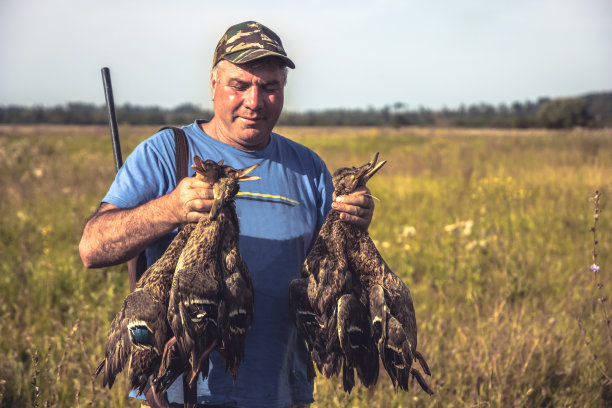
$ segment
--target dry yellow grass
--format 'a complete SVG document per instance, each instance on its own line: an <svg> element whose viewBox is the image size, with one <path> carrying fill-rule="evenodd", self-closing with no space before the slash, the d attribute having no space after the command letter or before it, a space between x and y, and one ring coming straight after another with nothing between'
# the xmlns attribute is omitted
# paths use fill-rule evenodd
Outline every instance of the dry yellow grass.
<svg viewBox="0 0 612 408"><path fill-rule="evenodd" d="M612 188L612 130L581 130L567 131L430 128L284 128L277 131L316 150L332 170L340 166L364 164L376 150L389 163L368 185L378 199L371 234L391 268L406 281L413 294L419 326L419 347L432 367L431 383L436 393L430 398L414 386L410 392L395 392L384 372L373 390L358 387L348 396L342 391L339 381L316 378L315 407L407 407L610 406L612 402L612 339L602 313L612 286L610 257L612 218L609 205ZM139 406L126 398L124 375L109 392L90 376L101 358L108 326L129 288L124 265L91 272L80 264L77 247L83 224L115 176L107 127L49 126L0 126L0 187L4 193L0 211L0 406L25 406L35 402L57 406ZM124 157L139 142L157 129L150 127L120 127ZM592 260L593 195L596 189L602 192L597 230L598 275L589 270Z"/></svg>

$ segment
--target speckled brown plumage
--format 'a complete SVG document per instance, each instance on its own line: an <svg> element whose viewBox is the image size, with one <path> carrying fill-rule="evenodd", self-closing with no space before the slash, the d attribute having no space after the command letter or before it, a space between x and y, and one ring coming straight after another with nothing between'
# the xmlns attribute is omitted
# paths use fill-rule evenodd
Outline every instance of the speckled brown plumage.
<svg viewBox="0 0 612 408"><path fill-rule="evenodd" d="M409 289L390 269L384 261L367 232L350 223L340 220L338 211L330 210L313 247L303 265L301 278L294 280L290 286L291 311L298 330L305 338L309 351L319 370L326 377L339 374L342 368L344 389L350 392L354 384L354 369L364 386L371 386L377 382L379 356L395 387L407 389L409 375L413 375L426 392L433 393L420 373L411 365L415 359L419 361L426 374L430 374L425 360L417 350L417 328L412 300ZM349 194L365 184L386 162L377 163L378 153L370 162L358 168L341 168L334 173L333 180L336 195Z"/></svg>
<svg viewBox="0 0 612 408"><path fill-rule="evenodd" d="M226 361L226 367L235 377L244 353L244 339L252 321L253 303L253 290L249 272L238 250L238 223L233 199L238 190L238 182L257 179L247 176L256 166L240 170L210 160L202 161L195 156L193 167L202 179L213 185L214 201L210 214L197 223L179 258L171 287L168 311L168 319L176 339L168 344L177 349L192 387L200 372L205 378L208 373L208 356L213 349L217 348ZM156 384L156 392L163 392L172 381L164 380ZM159 379L168 379L167 366L161 365Z"/></svg>
<svg viewBox="0 0 612 408"><path fill-rule="evenodd" d="M150 376L155 376L159 367L164 344L172 335L166 319L166 314L172 278L179 257L195 224L187 224L175 237L163 255L144 272L136 287L135 291L126 297L119 312L111 323L108 333L106 346L105 357L97 368L96 375L103 373L103 384L111 388L118 373L128 364L128 377L131 388L143 392L148 385Z"/></svg>
<svg viewBox="0 0 612 408"><path fill-rule="evenodd" d="M165 311L161 304L154 301L149 290L141 289L128 295L124 301L121 309L110 325L107 341L105 357L97 368L96 375L103 373L103 385L111 388L114 383L116 375L128 364L128 378L131 389L137 389L141 394L148 385L149 376L153 373L161 355L167 335L167 323L165 319Z"/></svg>
<svg viewBox="0 0 612 408"><path fill-rule="evenodd" d="M180 256L185 246L187 241L195 227L197 223L188 223L181 228L161 257L150 266L143 274L136 284L136 290L147 287L151 289L156 300L164 304L167 308L173 276Z"/></svg>
<svg viewBox="0 0 612 408"><path fill-rule="evenodd" d="M412 363L418 360L427 376L431 374L425 360L417 350L417 326L413 302L409 289L401 279L394 274L385 262L367 233L356 228L352 235L357 239L352 240L347 252L347 256L351 265L359 269L359 276L362 289L361 294L361 303L369 306L374 336L382 362L395 387L407 390L409 375L413 375L420 385L428 393L432 395L432 391L422 376Z"/></svg>

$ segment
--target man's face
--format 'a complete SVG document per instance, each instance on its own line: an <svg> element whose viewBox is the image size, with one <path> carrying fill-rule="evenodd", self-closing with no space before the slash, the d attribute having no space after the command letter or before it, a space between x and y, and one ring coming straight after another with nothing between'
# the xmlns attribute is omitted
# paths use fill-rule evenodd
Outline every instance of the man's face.
<svg viewBox="0 0 612 408"><path fill-rule="evenodd" d="M245 150L261 150L269 143L269 136L281 113L284 100L284 90L285 74L282 67L274 61L253 66L245 65L239 66L222 59L217 66L217 78L211 75L212 98L214 103L214 115L217 122L215 128L216 138L223 142Z"/></svg>

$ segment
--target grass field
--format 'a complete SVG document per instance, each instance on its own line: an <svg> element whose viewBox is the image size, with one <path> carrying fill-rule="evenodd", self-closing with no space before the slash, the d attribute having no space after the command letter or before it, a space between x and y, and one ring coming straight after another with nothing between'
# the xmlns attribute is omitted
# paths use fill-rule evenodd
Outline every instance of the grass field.
<svg viewBox="0 0 612 408"><path fill-rule="evenodd" d="M392 129L374 128L285 128L278 131L316 150L331 168L365 163L376 150L388 163L368 185L378 200L370 233L390 267L411 287L419 326L419 348L432 367L435 396L429 397L414 384L409 392L395 392L385 373L372 390L359 386L348 396L342 391L340 382L317 376L314 407L612 407L612 308L606 297L612 295L612 214L609 202L612 194L612 130L522 131L417 128ZM107 329L129 289L125 266L88 270L81 265L77 247L86 217L94 210L115 175L107 127L0 126L0 358L0 406L139 406L128 400L124 374L110 392L91 376L103 355ZM124 156L156 129L147 127L121 127ZM601 194L596 225L594 194L597 189ZM597 274L589 267L595 262L600 268Z"/></svg>

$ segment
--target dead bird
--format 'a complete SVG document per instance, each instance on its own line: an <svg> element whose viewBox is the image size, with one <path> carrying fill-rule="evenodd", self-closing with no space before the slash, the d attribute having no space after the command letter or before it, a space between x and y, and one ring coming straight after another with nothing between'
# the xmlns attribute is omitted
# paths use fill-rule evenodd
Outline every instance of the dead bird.
<svg viewBox="0 0 612 408"><path fill-rule="evenodd" d="M378 344L378 348L381 360L395 387L407 390L410 374L414 377L424 391L431 395L433 392L421 374L413 365L413 361L419 362L425 374L431 375L430 370L423 356L417 350L417 327L415 313L412 299L409 289L401 279L395 275L384 261L369 236L364 231L358 231L357 240L353 241L351 247L348 251L349 262L360 270L360 280L362 288L362 295L361 302L369 307L374 341Z"/></svg>
<svg viewBox="0 0 612 408"><path fill-rule="evenodd" d="M418 370L412 365L413 361L418 361L426 374L432 375L424 358L417 350L417 326L412 298L409 290L405 283L391 271L367 233L351 224L345 223L350 237L347 249L348 262L357 273L361 287L361 303L369 309L372 322L372 329L374 340L377 344L381 360L395 387L407 390L410 374L414 377L422 388L429 394L433 392ZM371 162L357 169L344 169L336 172L336 177L342 177L338 182L346 189L335 194L348 194L351 190L351 186L363 186L386 162L377 163L378 153Z"/></svg>
<svg viewBox="0 0 612 408"><path fill-rule="evenodd" d="M190 386L194 385L199 373L206 377L208 373L209 354L216 347L226 361L226 368L236 376L238 366L244 356L244 338L252 320L253 308L253 290L249 272L238 250L238 221L233 200L239 189L238 182L260 179L249 175L258 165L238 170L210 160L203 161L196 156L193 168L200 178L213 185L214 203L208 216L201 219L197 224L180 256L172 282L168 311L168 319L175 337L167 343L164 355L180 355ZM171 383L167 371L169 367L162 363L155 387L157 393L163 393ZM163 358L163 362L174 360Z"/></svg>
<svg viewBox="0 0 612 408"><path fill-rule="evenodd" d="M223 198L223 203L219 211L223 216L221 228L222 236L220 243L220 263L224 288L223 298L225 303L221 323L221 338L222 344L219 350L226 363L226 370L230 371L236 382L238 367L244 357L246 332L251 325L253 317L254 295L253 287L248 268L239 251L239 225L233 198ZM249 177L245 176L253 169L239 171L224 165L224 172L225 178L220 181L221 191L230 191L234 195L234 186L237 181L256 180L260 177ZM225 186L225 179L229 185Z"/></svg>
<svg viewBox="0 0 612 408"><path fill-rule="evenodd" d="M417 327L411 295L407 287L388 267L367 233L351 223L341 222L338 212L332 210L328 214L314 245L303 265L301 281L290 285L290 297L295 303L291 307L297 328L306 340L313 359L321 372L327 377L338 374L342 365L344 389L349 392L353 386L353 368L357 369L359 378L366 387L377 383L378 355L395 386L407 390L409 376L413 375L426 392L433 393L420 373L411 365L415 359L419 361L425 373L429 375L430 371L424 359L417 350ZM349 194L365 184L387 161L378 162L378 152L369 163L357 168L341 168L334 173L333 180L336 195ZM307 303L299 294L298 289L303 290L307 280Z"/></svg>
<svg viewBox="0 0 612 408"><path fill-rule="evenodd" d="M97 368L96 376L103 373L103 385L111 388L117 375L128 364L128 376L131 389L135 389L140 393L145 391L150 382L150 377L156 377L165 343L171 336L170 328L167 322L166 315L171 284L176 265L187 240L196 224L187 224L177 234L162 256L144 272L137 284L135 291L126 297L119 312L112 321L108 332L105 356Z"/></svg>
<svg viewBox="0 0 612 408"><path fill-rule="evenodd" d="M358 377L364 386L369 387L377 382L379 370L379 356L373 336L371 322L368 310L353 293L340 296L337 305L337 334L344 358L343 363L343 382L345 391L350 391L354 385L353 371L356 370Z"/></svg>
<svg viewBox="0 0 612 408"><path fill-rule="evenodd" d="M353 238L352 227L357 228L351 224L341 221L338 212L331 210L328 215L303 265L301 278L294 281L290 286L290 299L293 318L299 331L306 340L309 351L319 371L327 378L339 374L343 369L343 387L349 393L354 384L354 369L357 368L360 379L364 385L369 386L376 382L378 370L378 357L375 343L370 332L370 320L357 323L356 318L366 319L369 314L354 310L353 317L349 318L355 303L344 297L344 304L339 300L345 295L351 295L359 299L361 294L358 270L351 269L346 252ZM333 181L336 195L342 195L350 193L365 183L385 162L375 166L364 165L358 169L340 169L334 173ZM360 328L367 328L368 333L359 333ZM356 360L358 355L364 358ZM357 344L359 338L361 343Z"/></svg>

